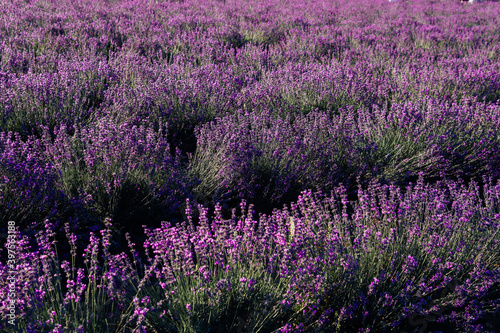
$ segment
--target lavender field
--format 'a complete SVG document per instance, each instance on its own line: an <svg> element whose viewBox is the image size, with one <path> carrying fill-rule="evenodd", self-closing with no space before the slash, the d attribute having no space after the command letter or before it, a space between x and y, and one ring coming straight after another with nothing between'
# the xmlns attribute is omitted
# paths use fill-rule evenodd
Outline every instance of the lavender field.
<svg viewBox="0 0 500 333"><path fill-rule="evenodd" d="M457 0L125 0L0 0L0 332L224 332L500 332L500 1L464 2Z"/></svg>

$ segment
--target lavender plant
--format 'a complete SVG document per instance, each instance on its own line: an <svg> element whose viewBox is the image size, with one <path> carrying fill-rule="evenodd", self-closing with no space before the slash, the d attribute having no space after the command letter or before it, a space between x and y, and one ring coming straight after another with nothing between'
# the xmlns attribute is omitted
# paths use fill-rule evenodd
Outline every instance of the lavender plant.
<svg viewBox="0 0 500 333"><path fill-rule="evenodd" d="M476 104L472 106L462 106L454 105L450 107L429 100L415 105L413 103L393 104L390 110L375 107L372 111L360 110L358 121L360 131L376 148L370 158L370 165L376 165L379 171L372 177L401 182L406 178L417 175L422 170L427 177L465 177L472 178L483 175L493 177L498 177L499 150L497 132L497 125L490 112L496 113L497 106L490 105L487 109L483 104Z"/></svg>
<svg viewBox="0 0 500 333"><path fill-rule="evenodd" d="M77 57L64 61L58 61L54 68L44 68L41 72L37 70L29 70L24 74L20 76L14 73L9 73L2 79L2 103L0 107L2 127L3 131L13 131L21 134L25 137L33 134L42 135L39 131L40 124L49 127L52 132L56 126L64 125L71 128L77 124L81 126L91 122L96 119L108 85L113 85L116 80L116 76L108 63L96 58L89 60L84 60Z"/></svg>
<svg viewBox="0 0 500 333"><path fill-rule="evenodd" d="M234 214L231 220L223 220L220 206L216 206L214 219L210 222L207 209L199 206L200 216L196 227L193 223L191 207L188 202L186 213L187 219L182 225L174 227L167 223L158 229L148 232L149 238L145 244L151 269L155 272L156 282L146 293L156 306L150 316L152 322L163 331L180 331L193 332L213 330L218 332L240 330L248 330L258 332L273 331L297 317L297 309L292 309L285 296L287 292L289 279L279 273L279 262L282 257L281 250L270 239L270 225L255 230L256 221L252 217L252 206L248 207L243 201L240 206L242 214L238 219ZM264 243L265 239L272 242Z"/></svg>
<svg viewBox="0 0 500 333"><path fill-rule="evenodd" d="M466 187L450 182L431 188L423 183L421 177L417 184L408 186L404 194L397 187L381 186L373 182L367 192L359 190L359 201L355 202L353 214L348 218L345 191L340 188L336 191L337 200L324 202L335 223L329 228L331 240L321 245L336 250L335 256L326 256L338 264L330 263L322 301L323 312L313 307L311 312L316 314L317 322L313 325L320 325L325 322L325 313L332 320L328 327L337 331L347 331L367 328L383 331L395 331L451 327L485 327L476 323L480 318L462 317L455 312L460 306L471 307L484 296L485 303L482 314L490 319L497 307L488 301L490 297L498 293L495 280L498 273L498 258L492 252L490 257L484 257L486 248L498 247L498 221L498 203L487 194L486 204L474 205L479 202L477 187ZM302 216L309 221L325 220L325 208L315 205L313 196L306 194L298 203ZM481 280L473 279L478 271L485 275Z"/></svg>
<svg viewBox="0 0 500 333"><path fill-rule="evenodd" d="M228 116L206 125L197 131L197 150L190 164L191 173L202 182L194 189L201 199L220 200L224 201L234 198L259 198L277 205L286 197L303 188L323 189L349 180L349 176L363 170L363 142L357 141L350 122L351 114L330 119L327 115L316 113L294 119L274 117L268 113L240 114Z"/></svg>
<svg viewBox="0 0 500 333"><path fill-rule="evenodd" d="M119 227L127 226L130 232L134 231L133 224L146 218L163 218L175 212L188 194L190 181L181 170L179 156L171 156L169 146L161 130L157 133L145 126L133 126L126 124L117 125L108 119L102 119L93 126L81 129L77 127L73 135L68 135L65 126L57 127L53 141L48 131L45 131L41 144L45 151L45 157L52 164L56 179L57 188L69 197L81 198L88 209L102 219L106 217L113 219Z"/></svg>
<svg viewBox="0 0 500 333"><path fill-rule="evenodd" d="M113 255L109 253L111 234L110 221L103 221L107 228L101 232L102 240L91 233L89 246L83 252L85 268L76 266L77 247L76 236L69 231L69 223L65 227L66 235L71 245L71 262L60 260L57 250L53 223L45 220L45 232L40 231L37 236L37 246L35 251L31 250L26 237L18 237L15 243L18 258L16 268L20 273L16 290L17 328L27 332L53 331L89 332L116 332L120 330L133 331L131 327L122 322L122 315L128 306L125 297L130 290L130 285L137 281L137 266L134 268L125 254ZM2 310L9 304L6 299L2 299ZM2 273L6 277L7 267L2 265ZM2 329L9 331L10 327L4 324Z"/></svg>
<svg viewBox="0 0 500 333"><path fill-rule="evenodd" d="M55 189L55 178L51 171L51 166L42 159L43 152L32 139L24 142L17 133L0 133L0 219L3 228L10 221L20 221L19 226L26 231L30 224L23 221L37 220L57 216L57 212L63 197L60 192Z"/></svg>

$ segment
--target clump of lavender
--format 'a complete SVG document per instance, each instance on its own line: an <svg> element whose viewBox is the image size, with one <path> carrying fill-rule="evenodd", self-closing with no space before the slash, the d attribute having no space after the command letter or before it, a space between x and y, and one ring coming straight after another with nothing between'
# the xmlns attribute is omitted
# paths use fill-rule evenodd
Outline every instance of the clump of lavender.
<svg viewBox="0 0 500 333"><path fill-rule="evenodd" d="M197 141L197 150L190 163L191 173L201 181L194 191L200 198L223 202L232 198L247 198L251 200L261 198L263 202L269 201L275 206L283 202L283 198L294 196L303 188L326 189L338 183L353 180L351 176L363 170L363 160L366 156L362 141L356 133L351 114L331 118L324 113L312 113L307 116L299 116L292 120L289 116L284 119L265 113L239 113L233 116L226 116L203 126L196 131Z"/></svg>
<svg viewBox="0 0 500 333"><path fill-rule="evenodd" d="M393 103L390 109L375 107L370 110L363 108L358 110L357 122L360 132L375 148L369 156L369 165L377 167L377 172L368 177L399 182L401 186L410 176L417 178L418 172L424 172L425 177L476 178L483 176L498 177L500 142L497 129L498 125L496 114L500 111L498 105L475 103L471 105L449 105L427 98L417 103Z"/></svg>
<svg viewBox="0 0 500 333"><path fill-rule="evenodd" d="M192 218L192 208L188 201L186 212L187 220L177 227L165 222L160 229L146 231L149 237L145 245L151 270L154 274L155 283L144 290L155 306L149 317L156 327L167 327L175 331L185 331L196 332L214 329L218 331L229 331L235 329L245 329L251 331L273 331L298 317L299 309L294 307L288 294L290 278L282 269L283 263L290 259L285 256L281 246L285 244L285 234L274 239L273 232L274 226L271 220L259 223L252 218L252 208L243 201L240 206L242 214L227 221L222 218L221 207L216 205L214 219L209 219L207 209L199 206L200 216L196 227Z"/></svg>
<svg viewBox="0 0 500 333"><path fill-rule="evenodd" d="M362 185L366 185L372 179L396 182L403 186L413 177L417 178L419 172L424 172L425 177L476 178L481 176L498 177L500 143L496 128L498 124L495 120L499 110L497 106L477 103L472 106L447 105L428 99L417 104L409 103L394 103L390 109L377 107L357 109L346 108L337 116L322 112L312 112L307 115L279 116L267 112L239 113L225 117L199 127L196 133L197 148L190 165L192 174L202 182L194 189L199 198L225 202L232 198L262 198L262 204L269 202L275 208L304 189L327 190L342 182L351 191L358 175Z"/></svg>
<svg viewBox="0 0 500 333"><path fill-rule="evenodd" d="M43 152L38 146L36 141L32 138L26 141L21 140L20 134L9 132L0 134L0 220L3 226L7 226L7 221L18 221L19 227L26 231L30 222L50 217L56 216L59 204L63 198L62 193L55 188L56 179L51 170L51 166L43 158Z"/></svg>
<svg viewBox="0 0 500 333"><path fill-rule="evenodd" d="M53 140L46 130L41 143L45 150L45 157L52 165L53 171L57 176L56 183L58 188L69 197L80 198L90 210L102 218L108 217L117 222L138 218L138 214L152 218L155 214L165 216L174 212L187 195L187 191L190 183L181 170L179 155L171 156L168 144L161 129L157 133L150 127L124 124L119 125L104 117L92 126L80 128L77 126L73 135L68 134L64 125L56 128Z"/></svg>
<svg viewBox="0 0 500 333"><path fill-rule="evenodd" d="M117 75L110 64L98 58L92 58L85 60L75 58L53 61L56 65L52 68L46 68L42 71L31 70L21 76L10 73L6 74L0 82L2 86L2 102L0 106L2 126L3 131L13 131L21 134L25 137L32 134L41 135L39 125L47 126L51 131L62 124L70 128L77 124L81 126L93 121L99 113L100 105L104 101L105 92L109 87L117 83Z"/></svg>
<svg viewBox="0 0 500 333"><path fill-rule="evenodd" d="M304 221L306 227L300 226L306 235L311 233L307 230L326 230L326 241L319 240L320 257L326 261L323 267L326 272L322 292L314 295L320 301L310 308L309 315L316 319L313 326L333 329L337 331L348 331L366 328L389 331L413 330L425 327L442 328L446 325L468 329L489 321L498 311L498 281L500 277L497 250L499 242L499 210L498 193L500 184L485 187L485 200L480 199L477 185L473 183L467 188L462 184L448 181L431 186L425 185L421 176L415 186L411 184L403 191L394 186L382 186L374 181L366 191L361 189L358 193L359 200L353 203L354 213L347 214L347 198L344 189L338 188L330 199L318 201L313 194L305 193L298 201L294 221ZM473 319L466 313L475 309ZM470 309L460 314L458 309Z"/></svg>
<svg viewBox="0 0 500 333"><path fill-rule="evenodd" d="M1 309L4 314L12 299L15 304L16 328L28 332L58 332L62 330L70 332L116 332L121 329L132 330L121 317L130 305L125 302L133 284L137 284L137 272L125 254L113 255L109 253L111 233L109 221L103 221L107 228L101 232L101 237L90 233L90 241L83 253L85 268L76 266L77 255L81 256L76 247L76 236L69 232L69 224L65 225L66 235L71 246L71 262L60 260L57 250L53 223L46 219L44 224L45 230L38 233L36 237L37 246L33 249L28 244L28 239L18 232L16 239L11 241L16 250L15 269L4 266L0 267L2 278L6 278L11 270L17 271L14 298L2 298ZM9 331L13 328L4 320L2 324L2 330ZM7 295L3 290L1 295Z"/></svg>

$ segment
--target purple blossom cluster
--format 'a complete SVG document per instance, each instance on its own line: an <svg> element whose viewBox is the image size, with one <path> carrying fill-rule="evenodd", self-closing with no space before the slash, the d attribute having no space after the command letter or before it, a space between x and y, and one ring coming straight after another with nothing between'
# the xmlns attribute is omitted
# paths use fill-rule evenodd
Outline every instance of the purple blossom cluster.
<svg viewBox="0 0 500 333"><path fill-rule="evenodd" d="M0 287L2 317L14 303L17 329L30 332L233 331L302 332L498 330L499 303L500 151L500 7L497 0L462 6L462 1L399 1L167 0L16 0L0 2L0 230L3 236L11 220L17 227L15 300L9 299L5 282ZM2 251L0 267L3 282L9 274L6 251ZM12 329L4 319L0 330Z"/></svg>
<svg viewBox="0 0 500 333"><path fill-rule="evenodd" d="M353 181L352 177L366 169L367 145L356 130L352 112L346 112L331 119L327 114L320 112L313 112L305 116L297 116L293 121L289 115L283 118L264 113L240 113L215 120L203 126L196 132L197 150L191 162L191 171L202 182L194 190L202 197L214 197L220 202L236 197L254 200L259 197L264 205L266 200L277 207L282 199L296 193L298 189L307 188L325 189L341 182Z"/></svg>
<svg viewBox="0 0 500 333"><path fill-rule="evenodd" d="M80 128L79 124L73 125L72 134L66 125L56 126L51 134L48 126L40 127L41 137L29 136L25 142L18 133L2 133L0 138L2 170L2 212L1 217L3 221L19 221L19 225L24 232L32 229L31 222L40 222L45 218L70 219L73 230L80 229L79 236L88 235L88 228L93 228L92 223L102 224L103 218L111 218L118 221L117 230L127 225L129 232L141 231L140 225L133 227L137 220L166 218L177 212L185 199L190 196L189 189L192 182L182 170L179 151L170 154L170 146L165 137L164 126L155 132L150 126L142 125L118 124L110 119L102 117L93 124Z"/></svg>
<svg viewBox="0 0 500 333"><path fill-rule="evenodd" d="M3 228L8 221L17 221L36 220L48 216L53 216L57 213L58 203L61 199L61 195L55 188L56 178L51 171L51 167L42 157L44 153L37 145L35 140L22 141L18 133L10 133L1 132L0 137L0 218Z"/></svg>
<svg viewBox="0 0 500 333"><path fill-rule="evenodd" d="M169 145L163 132L165 126L156 131L144 125L138 126L125 123L119 124L107 118L101 118L94 124L81 128L75 125L73 134L68 134L68 129L63 125L54 129L54 139L46 128L39 142L45 154L45 160L48 160L58 176L57 185L67 196L83 198L84 202L103 216L107 214L113 219L120 214L132 213L130 209L140 209L142 205L147 207L162 206L174 211L185 198L188 181L181 170L179 152L171 156Z"/></svg>

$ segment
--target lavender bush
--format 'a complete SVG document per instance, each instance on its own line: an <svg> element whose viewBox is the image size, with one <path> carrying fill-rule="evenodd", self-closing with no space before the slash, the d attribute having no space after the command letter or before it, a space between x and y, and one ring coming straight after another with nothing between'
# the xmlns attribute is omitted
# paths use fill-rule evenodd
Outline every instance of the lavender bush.
<svg viewBox="0 0 500 333"><path fill-rule="evenodd" d="M140 225L134 227L138 219L164 218L171 215L179 209L180 205L188 195L187 191L191 182L184 174L180 167L179 155L171 156L169 147L161 128L158 133L144 126L133 126L126 124L117 125L109 119L102 118L95 125L80 129L76 127L74 135L67 135L65 126L55 129L55 139L51 139L47 129L42 139L46 157L50 162L57 177L55 183L58 189L67 196L81 198L90 211L102 219L106 217L114 220L121 227L126 226L130 232L139 229Z"/></svg>
<svg viewBox="0 0 500 333"><path fill-rule="evenodd" d="M90 233L90 242L83 255L86 268L76 267L75 263L77 254L76 247L76 236L69 233L69 225L65 224L66 234L71 245L71 263L66 260L59 260L54 237L53 226L47 219L45 222L46 232L39 232L37 239L38 246L36 251L31 251L26 238L17 237L16 246L19 250L19 263L18 267L22 269L19 277L24 281L24 285L19 285L16 291L21 297L17 299L16 307L24 314L19 318L38 318L34 320L22 321L18 328L28 332L50 331L93 332L105 332L116 331L127 326L120 319L120 315L128 306L123 300L129 284L135 281L136 273L125 254L113 256L108 253L111 235L109 229L102 232L102 240ZM105 255L103 267L100 266L101 261L98 255L101 250L101 245ZM104 221L107 227L112 226L108 221ZM7 267L2 267L5 273Z"/></svg>
<svg viewBox="0 0 500 333"><path fill-rule="evenodd" d="M273 203L274 207L278 206L282 199L301 188L313 188L322 189L331 187L335 184L349 181L349 177L363 170L363 158L366 154L362 139L358 139L353 124L352 114L347 114L331 119L323 113L312 113L307 116L300 116L293 120L289 117L281 119L267 113L257 114L238 114L234 116L228 116L205 125L197 131L197 150L190 164L191 172L202 182L193 190L202 198L213 198L217 201L223 201L232 198L247 198L251 200L256 198Z"/></svg>
<svg viewBox="0 0 500 333"><path fill-rule="evenodd" d="M446 106L433 100L423 99L420 103L414 104L410 102L393 104L390 109L376 107L370 112L364 109L360 110L358 121L360 131L375 148L371 157L369 165L377 167L378 172L371 177L404 183L404 179L423 171L426 177L449 177L478 178L482 175L498 177L499 158L500 154L499 150L498 123L495 115L498 111L498 105L493 105L478 103L471 105L458 105Z"/></svg>
<svg viewBox="0 0 500 333"><path fill-rule="evenodd" d="M0 184L0 219L3 228L8 222L13 220L22 222L32 220L43 219L47 217L54 217L57 212L58 204L61 200L61 193L55 189L55 176L50 172L50 165L42 160L43 151L36 144L32 139L25 142L21 140L19 134L10 132L0 134L0 173L1 177ZM27 223L19 225L24 229L29 226Z"/></svg>
<svg viewBox="0 0 500 333"><path fill-rule="evenodd" d="M99 107L103 100L105 89L116 80L116 76L107 62L94 58L90 60L80 59L70 59L59 61L49 69L31 69L23 74L7 72L3 80L2 93L4 97L0 109L2 114L4 131L14 131L23 135L39 134L39 125L47 126L52 130L57 126L63 125L71 127L77 124L81 126L94 120L99 112Z"/></svg>

